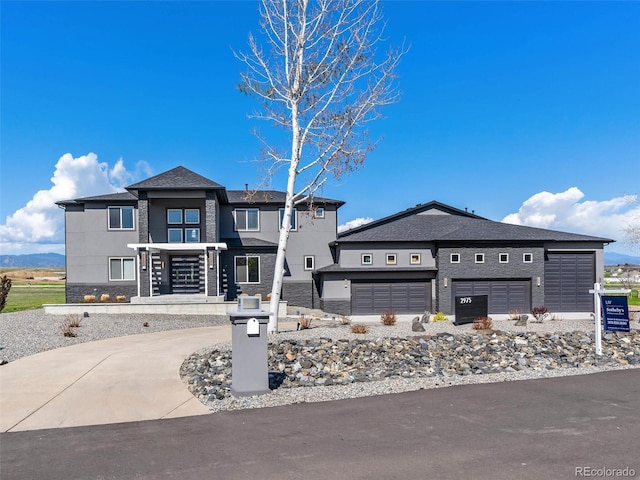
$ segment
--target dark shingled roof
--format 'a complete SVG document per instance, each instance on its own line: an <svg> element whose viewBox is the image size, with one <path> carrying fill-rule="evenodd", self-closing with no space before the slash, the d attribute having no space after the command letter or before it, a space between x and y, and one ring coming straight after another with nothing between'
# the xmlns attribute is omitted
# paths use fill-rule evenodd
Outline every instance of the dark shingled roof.
<svg viewBox="0 0 640 480"><path fill-rule="evenodd" d="M378 241L383 242L396 242L419 241L423 242L464 241L476 242L485 241L576 241L613 242L613 240L604 238L509 224L489 220L477 217L441 214L414 214L407 216L398 216L397 220L389 217L383 222L375 222L338 234L337 243Z"/></svg>
<svg viewBox="0 0 640 480"><path fill-rule="evenodd" d="M135 190L196 190L224 189L223 186L204 177L182 166L179 166L173 169L126 187L128 191Z"/></svg>
<svg viewBox="0 0 640 480"><path fill-rule="evenodd" d="M137 201L137 197L129 192L121 192L119 193L107 194L103 195L79 198L75 199L67 200L56 202L57 205L70 205L87 203L96 202L133 202Z"/></svg>
<svg viewBox="0 0 640 480"><path fill-rule="evenodd" d="M255 204L272 203L284 204L286 197L286 192L270 190L228 190L227 195L229 203ZM320 197L314 197L313 201L315 205L328 204L335 204L339 207L346 202Z"/></svg>
<svg viewBox="0 0 640 480"><path fill-rule="evenodd" d="M245 238L224 238L219 241L226 243L229 248L250 247L270 247L277 248L277 243L272 242L252 237Z"/></svg>

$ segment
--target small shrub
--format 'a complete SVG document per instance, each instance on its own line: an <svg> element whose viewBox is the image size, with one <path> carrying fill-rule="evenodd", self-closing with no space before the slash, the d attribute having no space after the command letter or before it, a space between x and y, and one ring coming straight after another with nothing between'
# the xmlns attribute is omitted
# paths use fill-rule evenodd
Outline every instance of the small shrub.
<svg viewBox="0 0 640 480"><path fill-rule="evenodd" d="M489 330L493 328L493 323L491 318L487 317L479 317L474 320L472 327L475 330Z"/></svg>
<svg viewBox="0 0 640 480"><path fill-rule="evenodd" d="M63 336L68 337L76 337L75 329L71 324L65 317L65 320L61 323L60 328L63 335Z"/></svg>
<svg viewBox="0 0 640 480"><path fill-rule="evenodd" d="M339 321L341 325L350 325L351 323L351 319L350 317L345 315L341 315L339 318Z"/></svg>
<svg viewBox="0 0 640 480"><path fill-rule="evenodd" d="M396 324L397 318L394 312L390 311L385 311L381 316L381 323L384 325L388 326L392 326Z"/></svg>
<svg viewBox="0 0 640 480"><path fill-rule="evenodd" d="M116 301L119 302L125 302L126 300L126 296L122 295L117 295L116 297Z"/></svg>
<svg viewBox="0 0 640 480"><path fill-rule="evenodd" d="M102 294L100 298L100 301L103 302L109 302L110 300L110 295L108 294Z"/></svg>
<svg viewBox="0 0 640 480"><path fill-rule="evenodd" d="M351 333L358 334L364 334L368 333L368 328L366 325L357 323L351 325Z"/></svg>
<svg viewBox="0 0 640 480"><path fill-rule="evenodd" d="M144 327L149 327L149 323L145 321L142 325Z"/></svg>
<svg viewBox="0 0 640 480"><path fill-rule="evenodd" d="M301 315L298 321L299 329L300 330L310 329L312 322L312 317L308 317L304 315Z"/></svg>
<svg viewBox="0 0 640 480"><path fill-rule="evenodd" d="M71 328L75 328L79 327L82 321L83 317L82 315L78 314L68 314L66 315L65 316L65 323L69 325Z"/></svg>
<svg viewBox="0 0 640 480"><path fill-rule="evenodd" d="M536 319L538 323L542 323L549 315L548 309L544 306L537 306L532 309L531 313Z"/></svg>
<svg viewBox="0 0 640 480"><path fill-rule="evenodd" d="M85 295L84 297L84 301L87 302L95 302L96 298L95 295Z"/></svg>
<svg viewBox="0 0 640 480"><path fill-rule="evenodd" d="M0 313L4 309L8 295L12 285L12 280L5 275L3 275L0 280Z"/></svg>
<svg viewBox="0 0 640 480"><path fill-rule="evenodd" d="M437 312L432 318L432 322L448 321L449 320L447 316L443 313L441 312Z"/></svg>

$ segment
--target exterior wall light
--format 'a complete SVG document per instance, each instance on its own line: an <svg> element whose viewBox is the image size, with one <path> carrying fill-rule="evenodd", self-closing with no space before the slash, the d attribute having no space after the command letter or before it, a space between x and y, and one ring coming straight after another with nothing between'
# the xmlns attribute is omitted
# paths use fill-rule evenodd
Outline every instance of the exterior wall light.
<svg viewBox="0 0 640 480"><path fill-rule="evenodd" d="M539 287L541 286L541 278L539 275L536 279L536 286Z"/></svg>
<svg viewBox="0 0 640 480"><path fill-rule="evenodd" d="M147 270L147 256L148 256L146 251L142 251L141 254L141 264L142 270Z"/></svg>
<svg viewBox="0 0 640 480"><path fill-rule="evenodd" d="M443 284L446 289L448 286L448 279L446 276L443 281Z"/></svg>

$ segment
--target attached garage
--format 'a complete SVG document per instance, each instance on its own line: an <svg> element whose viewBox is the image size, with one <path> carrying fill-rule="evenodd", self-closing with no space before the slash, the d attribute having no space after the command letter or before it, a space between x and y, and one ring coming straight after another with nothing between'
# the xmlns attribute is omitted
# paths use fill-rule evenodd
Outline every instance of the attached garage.
<svg viewBox="0 0 640 480"><path fill-rule="evenodd" d="M517 310L521 312L529 312L531 309L531 280L454 280L452 283L452 305L456 296L484 295L488 295L488 314L504 314L510 311Z"/></svg>
<svg viewBox="0 0 640 480"><path fill-rule="evenodd" d="M397 314L405 314L410 313L418 314L422 312L431 310L431 281L425 282L409 282L361 283L351 282L351 307L353 315L381 314L387 311L392 311Z"/></svg>
<svg viewBox="0 0 640 480"><path fill-rule="evenodd" d="M593 288L595 280L595 254L590 252L583 253L547 252L545 259L545 282L544 286L545 300L545 305L551 312L593 312L593 296L588 291Z"/></svg>

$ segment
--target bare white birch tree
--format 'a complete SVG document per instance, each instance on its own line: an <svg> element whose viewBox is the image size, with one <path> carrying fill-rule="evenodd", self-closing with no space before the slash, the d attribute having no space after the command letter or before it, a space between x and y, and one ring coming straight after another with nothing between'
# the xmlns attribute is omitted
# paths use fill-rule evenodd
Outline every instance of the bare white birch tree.
<svg viewBox="0 0 640 480"><path fill-rule="evenodd" d="M380 107L398 101L394 71L405 51L393 48L380 53L377 48L385 43L381 6L377 0L260 0L261 31L258 37L249 35L249 52L235 54L248 67L241 75L239 90L260 100L261 109L251 117L265 120L287 132L285 152L263 139L268 178L282 168L288 169L285 206L279 238L270 305L269 333L278 331L278 312L284 273L286 251L291 225L292 209L299 203L312 204L314 195L330 176L337 178L361 166L374 144L368 140L366 125L371 121L380 118ZM301 187L295 186L300 176Z"/></svg>

